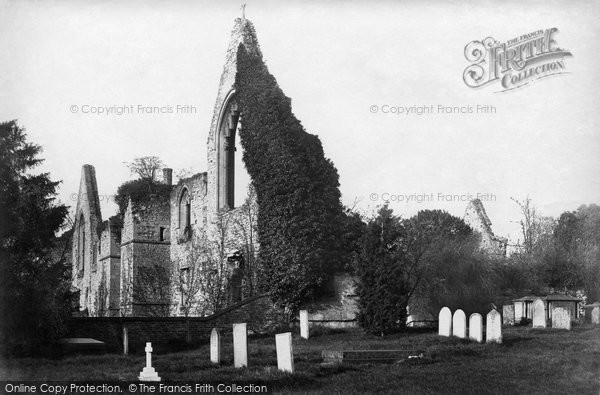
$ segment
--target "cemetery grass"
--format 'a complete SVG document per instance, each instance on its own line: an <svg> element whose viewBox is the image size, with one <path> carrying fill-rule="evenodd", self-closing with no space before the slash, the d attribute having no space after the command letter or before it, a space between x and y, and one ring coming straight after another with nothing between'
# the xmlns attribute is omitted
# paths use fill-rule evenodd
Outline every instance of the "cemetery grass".
<svg viewBox="0 0 600 395"><path fill-rule="evenodd" d="M237 369L232 368L231 335L223 337L223 362L219 367L209 363L209 344L193 350L153 355L153 364L163 381L229 382L238 381L261 381L271 385L276 392L315 393L432 393L598 393L600 389L600 327L588 325L574 326L572 331L518 327L503 328L504 344L479 344L455 338L443 338L432 332L413 332L383 337L365 335L359 330L316 330L308 341L294 334L295 374L277 372L275 344L273 336L248 339L249 368ZM145 362L144 353L126 356L113 354L78 356L70 356L59 359L23 359L3 360L0 364L0 380L57 380L76 381L91 380L114 381L135 381ZM325 349L334 350L412 349L424 351L424 357L399 363L323 366L320 352Z"/></svg>

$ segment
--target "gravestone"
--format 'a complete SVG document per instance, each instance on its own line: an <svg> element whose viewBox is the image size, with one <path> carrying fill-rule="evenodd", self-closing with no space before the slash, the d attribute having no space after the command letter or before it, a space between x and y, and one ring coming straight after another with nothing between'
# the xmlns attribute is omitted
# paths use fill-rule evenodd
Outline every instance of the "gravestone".
<svg viewBox="0 0 600 395"><path fill-rule="evenodd" d="M276 348L278 369L286 372L293 373L294 371L293 351L292 342L292 332L285 332L287 333L276 334Z"/></svg>
<svg viewBox="0 0 600 395"><path fill-rule="evenodd" d="M233 338L234 360L234 367L239 368L248 366L247 347L247 332L246 323L240 323L238 324L233 324Z"/></svg>
<svg viewBox="0 0 600 395"><path fill-rule="evenodd" d="M146 357L146 365L143 369L138 378L141 381L162 381L155 370L152 366L151 359L151 354L153 350L150 342L147 342L145 347Z"/></svg>
<svg viewBox="0 0 600 395"><path fill-rule="evenodd" d="M221 360L221 337L217 328L213 328L211 332L210 341L210 359L212 363L216 364L220 364Z"/></svg>
<svg viewBox="0 0 600 395"><path fill-rule="evenodd" d="M569 309L559 306L552 309L552 328L560 329L564 329L571 330L571 313Z"/></svg>
<svg viewBox="0 0 600 395"><path fill-rule="evenodd" d="M600 306L595 306L597 307L592 308L591 313L591 323L594 324L600 324Z"/></svg>
<svg viewBox="0 0 600 395"><path fill-rule="evenodd" d="M482 318L481 314L477 313L472 313L469 319L469 339L473 340L480 343L483 341L483 331Z"/></svg>
<svg viewBox="0 0 600 395"><path fill-rule="evenodd" d="M466 327L466 316L463 310L459 309L454 312L452 323L452 331L454 336L461 338L467 338Z"/></svg>
<svg viewBox="0 0 600 395"><path fill-rule="evenodd" d="M515 301L514 306L515 324L520 324L522 319L525 318L524 310L523 305L524 307L524 302L516 302Z"/></svg>
<svg viewBox="0 0 600 395"><path fill-rule="evenodd" d="M512 304L508 305L504 305L503 308L503 312L502 317L503 321L503 325L515 325L515 311L514 306L515 305Z"/></svg>
<svg viewBox="0 0 600 395"><path fill-rule="evenodd" d="M440 310L438 323L439 325L438 334L441 336L445 336L449 337L452 333L452 313L448 307L444 307Z"/></svg>
<svg viewBox="0 0 600 395"><path fill-rule="evenodd" d="M543 300L538 298L538 299L534 300L532 304L532 328L546 328L547 326L545 304Z"/></svg>
<svg viewBox="0 0 600 395"><path fill-rule="evenodd" d="M309 330L308 311L306 310L301 310L300 313L300 332L301 338L308 339L309 337Z"/></svg>
<svg viewBox="0 0 600 395"><path fill-rule="evenodd" d="M486 343L502 343L502 319L500 313L494 309L487 314L486 319Z"/></svg>
<svg viewBox="0 0 600 395"><path fill-rule="evenodd" d="M128 328L125 326L123 326L123 353L124 355L128 355L129 351L128 332Z"/></svg>

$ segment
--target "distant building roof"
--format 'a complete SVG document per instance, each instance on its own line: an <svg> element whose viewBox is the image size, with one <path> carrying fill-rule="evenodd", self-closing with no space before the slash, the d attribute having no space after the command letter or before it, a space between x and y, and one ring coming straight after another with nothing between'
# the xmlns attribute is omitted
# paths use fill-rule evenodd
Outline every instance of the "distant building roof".
<svg viewBox="0 0 600 395"><path fill-rule="evenodd" d="M518 298L513 300L513 302L526 301L534 301L534 300L539 298L543 299L545 297L535 296L522 296L524 297Z"/></svg>
<svg viewBox="0 0 600 395"><path fill-rule="evenodd" d="M533 301L538 298L543 300L550 301L574 301L581 302L582 299L568 295L560 294L552 294L545 296L534 296L530 295L528 296L524 296L520 298L514 299L513 302L521 302L525 301L526 302Z"/></svg>
<svg viewBox="0 0 600 395"><path fill-rule="evenodd" d="M579 302L583 300L582 299L568 295L562 294L552 294L545 297L545 299L549 301L575 301Z"/></svg>

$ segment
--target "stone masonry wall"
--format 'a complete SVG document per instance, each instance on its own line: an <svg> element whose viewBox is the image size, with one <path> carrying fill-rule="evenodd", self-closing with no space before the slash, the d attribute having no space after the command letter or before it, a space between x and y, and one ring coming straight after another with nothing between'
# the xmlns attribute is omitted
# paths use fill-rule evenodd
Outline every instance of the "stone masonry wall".
<svg viewBox="0 0 600 395"><path fill-rule="evenodd" d="M97 185L94 166L84 165L82 169L75 216L74 231L72 239L72 258L73 286L80 290L80 309L87 310L91 315L95 314L98 287L96 286L102 273L97 271L97 249L98 241L97 226L102 220L99 202ZM80 239L79 232L83 232L83 243ZM84 248L83 256L80 251L80 245Z"/></svg>
<svg viewBox="0 0 600 395"><path fill-rule="evenodd" d="M215 221L211 217L217 214L218 210L218 173L219 159L218 155L219 127L223 117L222 112L228 101L232 97L237 69L237 53L240 43L243 44L248 52L260 54L260 50L252 23L249 20L237 18L235 22L227 52L224 66L220 81L207 143L207 200L209 217L208 222L209 228ZM241 150L238 150L237 155L242 155Z"/></svg>
<svg viewBox="0 0 600 395"><path fill-rule="evenodd" d="M159 265L170 271L170 202L168 196L154 196L143 202L130 202L126 211L124 218L121 243L121 299L120 303L122 315L147 315L146 304L151 303L156 294L150 292L154 287L149 284L144 284L140 287L139 273ZM155 284L155 286L167 286L167 284ZM142 291L147 294L140 295ZM164 301L155 301L159 303Z"/></svg>
<svg viewBox="0 0 600 395"><path fill-rule="evenodd" d="M103 228L100 234L99 241L98 269L103 272L104 287L107 291L103 303L103 311L99 311L97 315L106 316L119 316L120 273L121 268L120 265L120 229L115 229L119 225L112 224L110 220L103 222Z"/></svg>
<svg viewBox="0 0 600 395"><path fill-rule="evenodd" d="M478 198L469 202L465 211L464 220L481 238L480 244L480 248L491 255L504 256L506 252L506 241L494 235L494 234L491 228L491 222L482 203Z"/></svg>
<svg viewBox="0 0 600 395"><path fill-rule="evenodd" d="M208 317L104 317L98 318L74 317L68 323L68 337L89 337L105 342L109 351L122 352L122 335L124 326L128 328L128 335L131 352L143 352L144 342L151 342L157 350L166 349L174 344L183 343L194 345L209 342L210 333L213 328L218 328L224 333L231 333L233 323L248 323L249 334L258 333L268 333L279 327L284 322L280 311L275 308L267 295L260 295L245 300L239 303Z"/></svg>

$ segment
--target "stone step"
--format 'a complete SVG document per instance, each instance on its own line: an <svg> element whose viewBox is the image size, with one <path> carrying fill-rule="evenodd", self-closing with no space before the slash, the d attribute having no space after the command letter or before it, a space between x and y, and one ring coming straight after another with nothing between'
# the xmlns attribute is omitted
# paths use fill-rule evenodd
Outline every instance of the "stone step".
<svg viewBox="0 0 600 395"><path fill-rule="evenodd" d="M334 350L323 350L322 353L323 363L347 363L351 364L362 363L392 363L403 360L409 359L409 357L418 357L423 355L423 351L417 350Z"/></svg>

